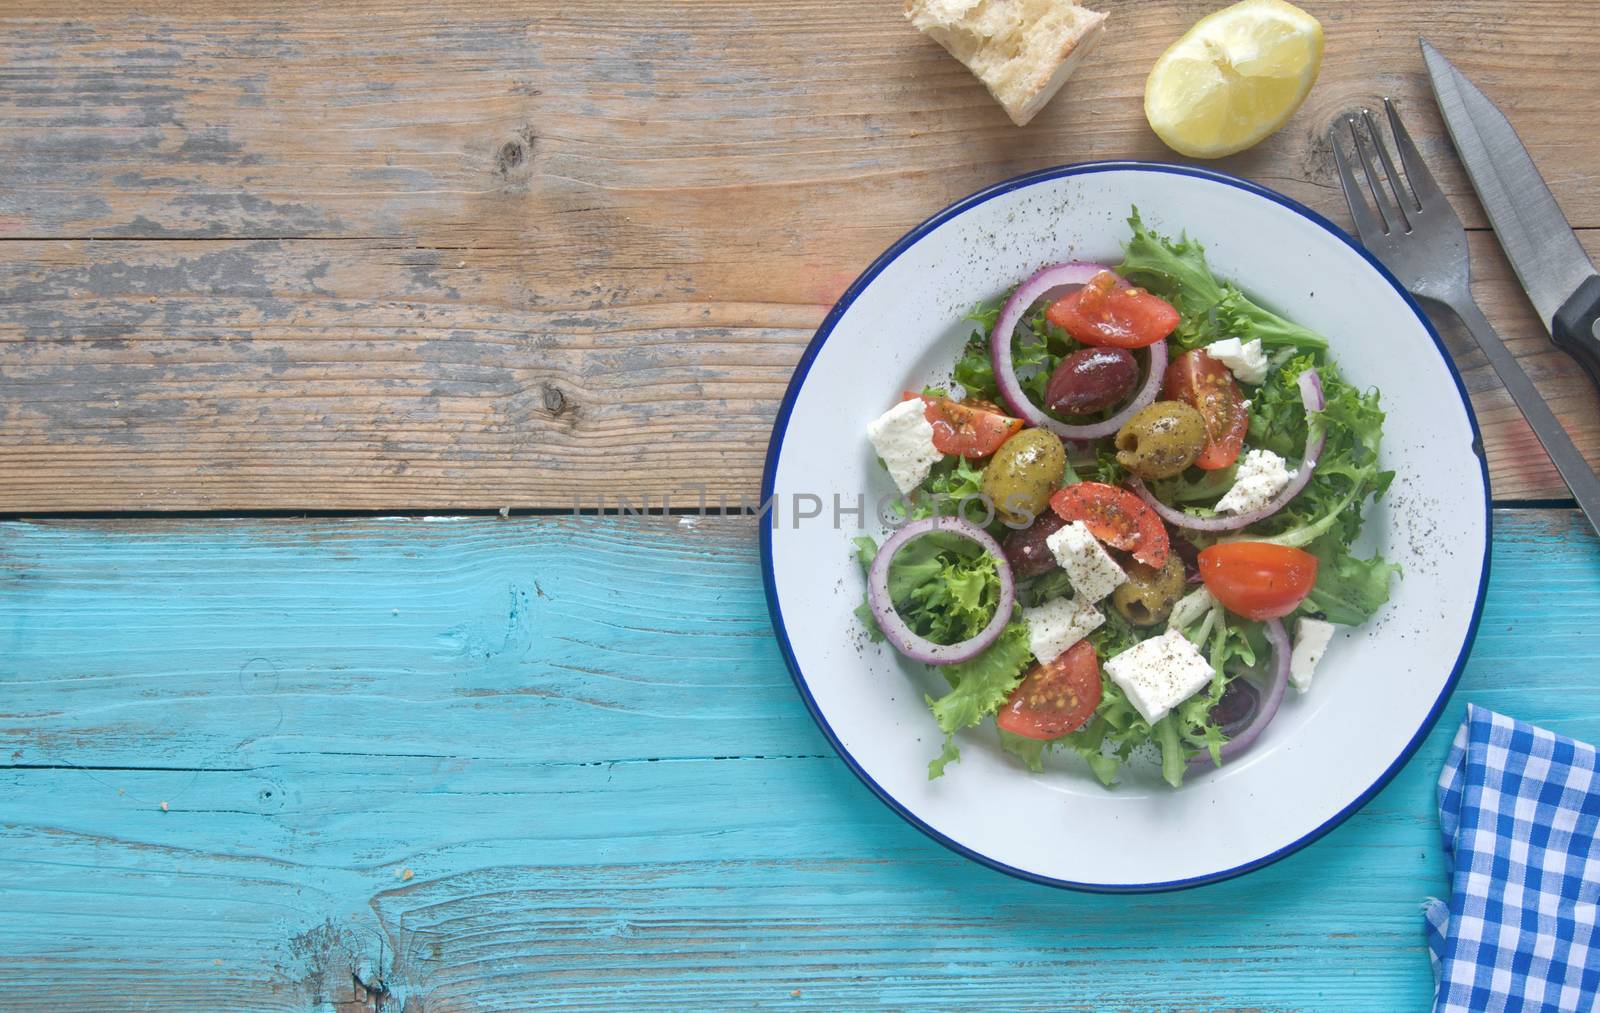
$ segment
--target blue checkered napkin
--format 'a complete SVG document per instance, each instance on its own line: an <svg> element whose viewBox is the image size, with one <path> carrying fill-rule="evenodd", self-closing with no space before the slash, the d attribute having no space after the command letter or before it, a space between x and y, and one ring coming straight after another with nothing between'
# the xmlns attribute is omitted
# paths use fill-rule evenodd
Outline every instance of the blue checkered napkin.
<svg viewBox="0 0 1600 1013"><path fill-rule="evenodd" d="M1431 900L1425 907L1428 941L1437 981L1436 1013L1496 1013L1500 1011L1594 1011L1600 991L1600 939L1597 935L1597 905L1600 901L1600 779L1595 748L1470 704L1438 784L1444 851L1453 868L1450 901Z"/></svg>

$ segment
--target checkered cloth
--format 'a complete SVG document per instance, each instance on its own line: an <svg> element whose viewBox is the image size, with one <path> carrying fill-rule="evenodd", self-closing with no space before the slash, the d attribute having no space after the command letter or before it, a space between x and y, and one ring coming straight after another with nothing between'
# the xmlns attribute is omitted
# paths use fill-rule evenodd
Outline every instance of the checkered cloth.
<svg viewBox="0 0 1600 1013"><path fill-rule="evenodd" d="M1453 865L1450 901L1430 900L1425 909L1428 941L1437 982L1435 1013L1497 1013L1501 1011L1594 1011L1600 991L1600 938L1597 934L1597 905L1600 899L1600 779L1595 748L1470 704L1438 784L1444 852Z"/></svg>

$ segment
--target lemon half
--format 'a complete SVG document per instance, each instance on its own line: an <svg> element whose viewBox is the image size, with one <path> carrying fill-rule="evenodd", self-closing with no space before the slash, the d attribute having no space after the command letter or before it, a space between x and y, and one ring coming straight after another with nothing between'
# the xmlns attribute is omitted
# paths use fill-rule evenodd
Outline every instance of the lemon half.
<svg viewBox="0 0 1600 1013"><path fill-rule="evenodd" d="M1152 129L1171 149L1194 158L1218 158L1250 148L1282 127L1304 101L1318 75L1324 47L1322 26L1313 16L1283 0L1245 0L1201 19L1157 60L1145 84L1145 112Z"/></svg>

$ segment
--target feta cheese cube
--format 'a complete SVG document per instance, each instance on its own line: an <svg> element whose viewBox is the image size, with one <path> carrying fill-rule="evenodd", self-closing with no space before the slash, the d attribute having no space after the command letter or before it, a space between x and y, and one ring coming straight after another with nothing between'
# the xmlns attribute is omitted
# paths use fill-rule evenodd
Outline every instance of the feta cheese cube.
<svg viewBox="0 0 1600 1013"><path fill-rule="evenodd" d="M1217 606L1216 599L1208 589L1202 585L1178 601L1174 606L1168 620L1167 629L1182 629L1200 620Z"/></svg>
<svg viewBox="0 0 1600 1013"><path fill-rule="evenodd" d="M1021 610L1028 627L1030 646L1035 658L1042 663L1050 663L1104 623L1104 616L1091 605L1078 599L1059 598L1044 603L1039 606Z"/></svg>
<svg viewBox="0 0 1600 1013"><path fill-rule="evenodd" d="M909 494L927 478L932 466L944 456L933 446L933 427L926 419L924 402L919 398L902 401L867 426L867 434L879 458L883 461L896 485L903 494Z"/></svg>
<svg viewBox="0 0 1600 1013"><path fill-rule="evenodd" d="M1206 347L1206 353L1229 368L1238 380L1255 386L1263 383L1271 365L1258 338L1243 343L1236 337L1214 342Z"/></svg>
<svg viewBox="0 0 1600 1013"><path fill-rule="evenodd" d="M1334 625L1325 621L1303 617L1297 621L1290 665L1290 681L1298 691L1303 692L1309 690L1315 668L1324 654L1335 631Z"/></svg>
<svg viewBox="0 0 1600 1013"><path fill-rule="evenodd" d="M1094 537L1082 521L1074 521L1048 536L1045 543L1066 573L1078 599L1090 604L1102 600L1126 580L1126 574Z"/></svg>
<svg viewBox="0 0 1600 1013"><path fill-rule="evenodd" d="M1234 485L1215 505L1219 513L1245 513L1265 506L1287 486L1292 477L1284 459L1272 451L1252 448L1239 462Z"/></svg>
<svg viewBox="0 0 1600 1013"><path fill-rule="evenodd" d="M1213 677L1213 670L1196 647L1175 630L1169 630L1161 636L1144 641L1105 662L1104 669L1109 678L1123 690L1130 702L1149 723L1154 725L1174 707L1208 685Z"/></svg>

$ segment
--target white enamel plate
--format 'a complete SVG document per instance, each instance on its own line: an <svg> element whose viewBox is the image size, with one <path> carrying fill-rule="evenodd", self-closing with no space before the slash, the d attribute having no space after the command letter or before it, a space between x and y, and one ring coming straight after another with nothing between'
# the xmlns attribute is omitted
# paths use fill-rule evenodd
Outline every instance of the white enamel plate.
<svg viewBox="0 0 1600 1013"><path fill-rule="evenodd" d="M1099 163L1048 170L986 189L940 213L891 246L846 292L807 348L778 415L767 459L763 499L776 495L776 523L761 526L763 565L773 624L801 695L822 729L863 782L906 819L953 850L1006 872L1050 884L1097 890L1160 890L1216 880L1260 867L1316 839L1362 805L1397 772L1432 726L1456 680L1476 626L1490 553L1487 480L1476 427L1458 375L1422 312L1382 268L1332 224L1280 195L1224 174L1157 164ZM930 783L926 767L943 740L922 698L945 691L939 674L865 641L852 611L862 601L864 582L849 543L860 532L883 535L870 503L894 488L864 438L865 425L907 389L945 380L972 326L961 317L1046 264L1075 259L1117 264L1131 206L1158 232L1201 240L1214 271L1286 316L1329 337L1337 363L1353 383L1380 388L1386 412L1384 464L1398 473L1387 499L1369 513L1364 541L1404 567L1389 606L1364 627L1337 635L1308 694L1293 693L1254 749L1229 766L1195 775L1178 791L1136 768L1105 790L1076 758L1055 756L1035 775L1000 749L991 721L958 736L963 758ZM866 496L865 517L851 511Z"/></svg>

